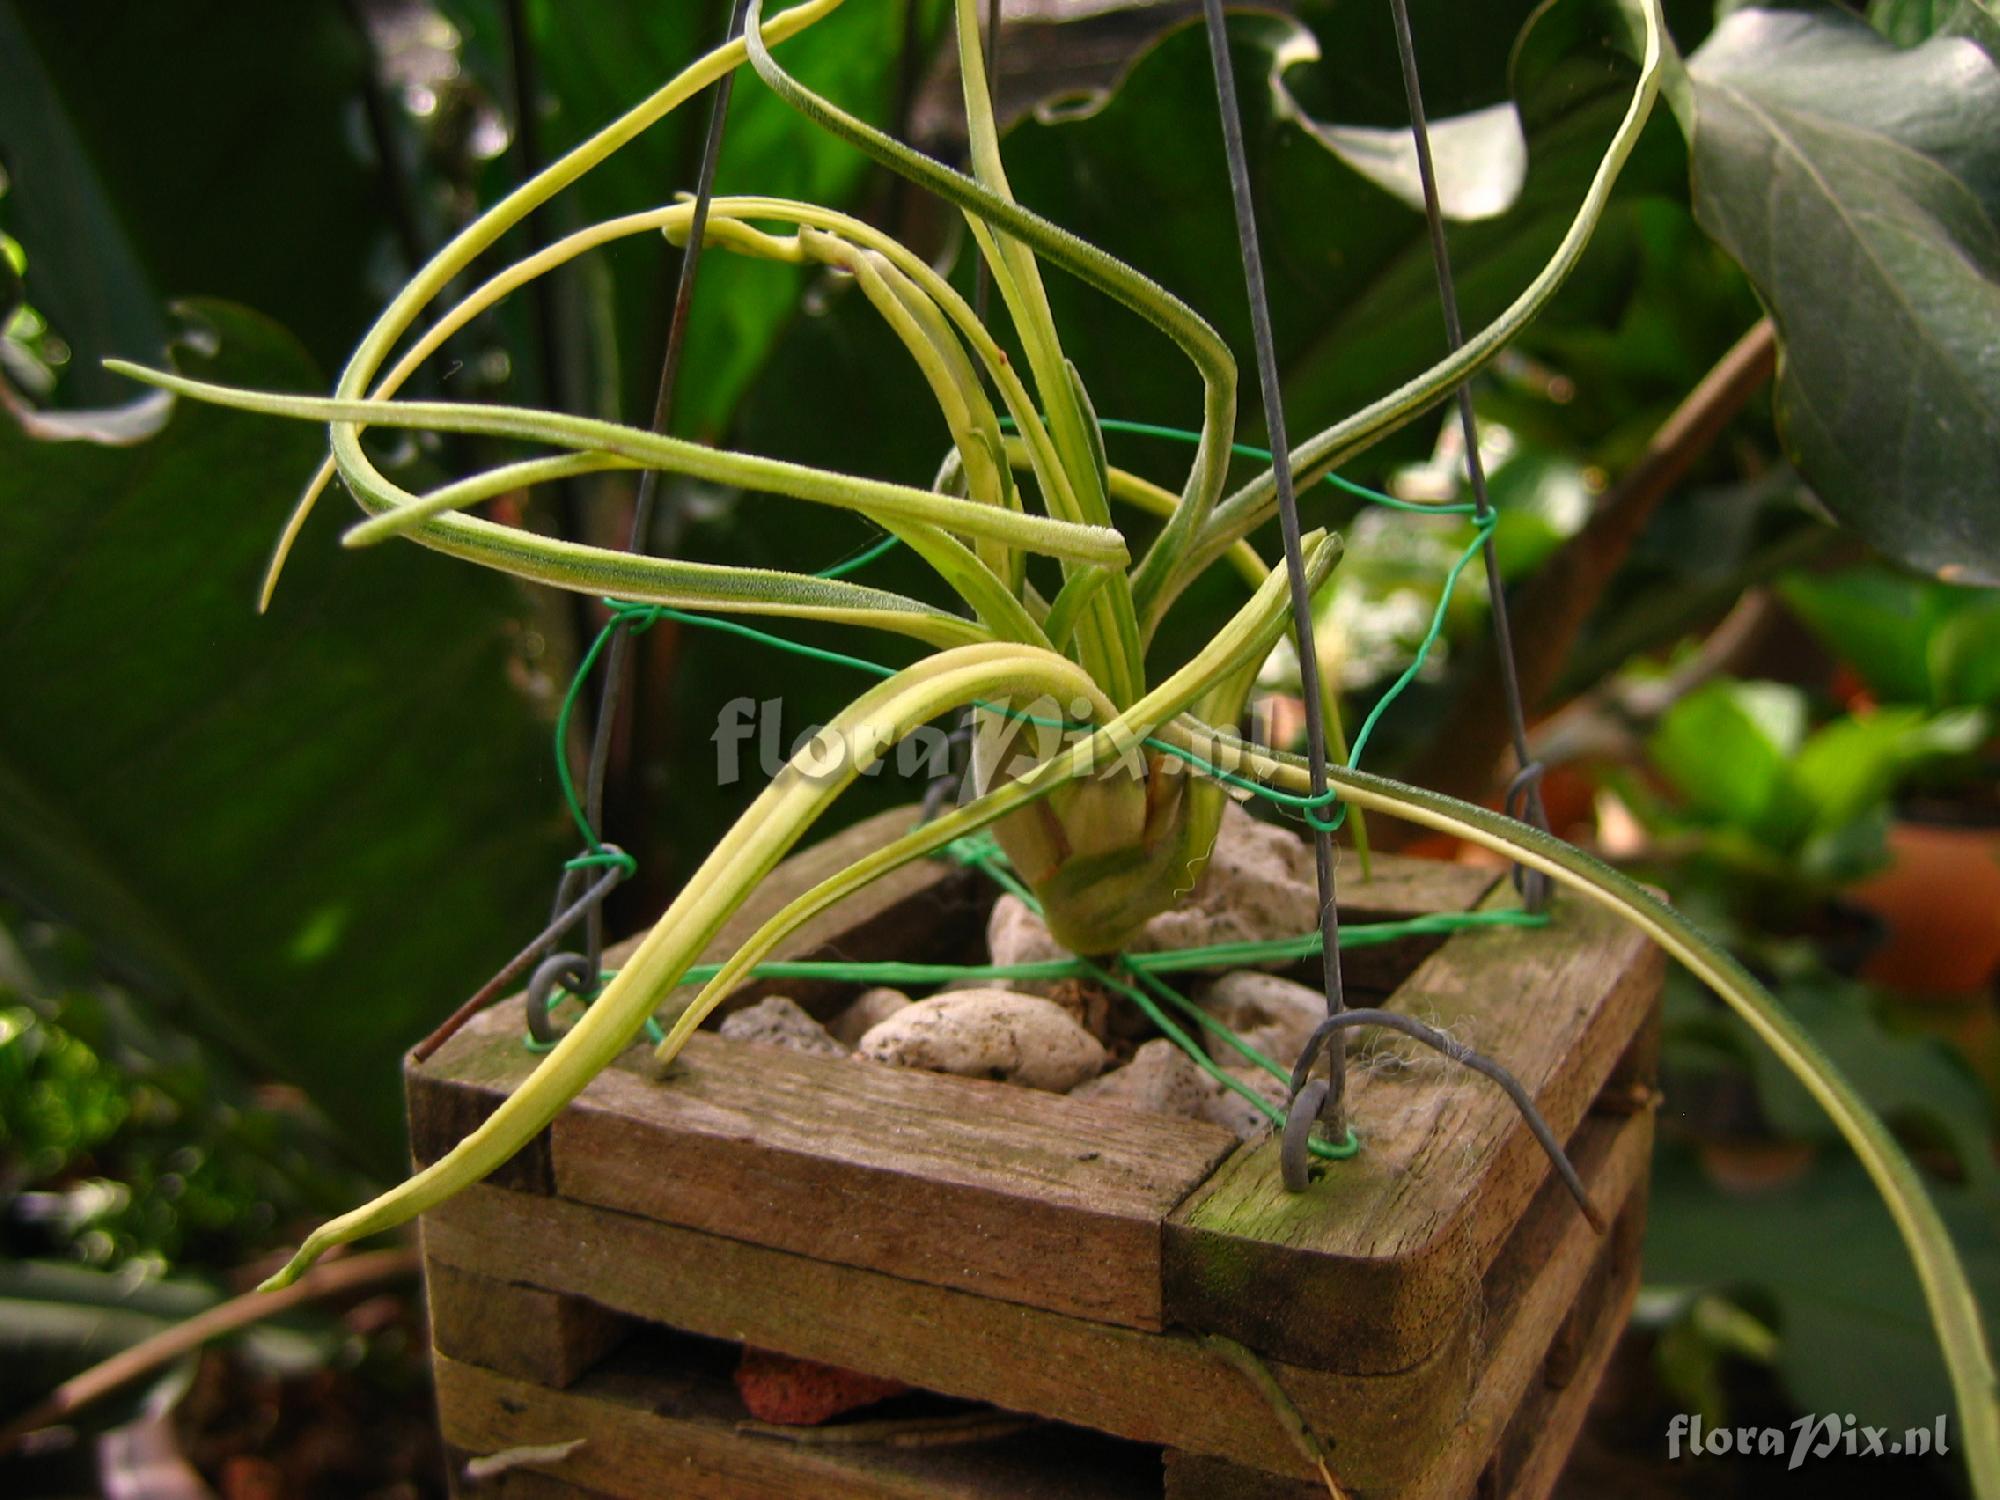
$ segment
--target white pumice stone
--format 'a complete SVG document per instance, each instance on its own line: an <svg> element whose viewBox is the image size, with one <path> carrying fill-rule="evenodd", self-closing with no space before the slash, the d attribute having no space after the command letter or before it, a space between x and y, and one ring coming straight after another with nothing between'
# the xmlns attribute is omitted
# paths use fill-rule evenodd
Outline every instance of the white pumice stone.
<svg viewBox="0 0 2000 1500"><path fill-rule="evenodd" d="M1040 997L993 988L947 993L908 1005L871 1028L859 1041L858 1055L875 1061L1064 1092L1101 1072L1106 1058L1101 1043L1056 1004Z"/></svg>

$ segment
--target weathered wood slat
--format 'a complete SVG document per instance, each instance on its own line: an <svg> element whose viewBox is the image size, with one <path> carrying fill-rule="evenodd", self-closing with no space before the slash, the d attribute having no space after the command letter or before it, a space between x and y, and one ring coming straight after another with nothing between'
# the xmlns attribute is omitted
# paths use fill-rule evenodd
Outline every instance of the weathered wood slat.
<svg viewBox="0 0 2000 1500"><path fill-rule="evenodd" d="M1591 1117L1571 1147L1580 1157L1637 1148L1633 1191L1618 1207L1605 1206L1614 1215L1611 1232L1600 1239L1576 1213L1551 1214L1562 1189L1552 1182L1536 1202L1489 1273L1483 1295L1488 1314L1480 1376L1451 1442L1436 1445L1426 1471L1397 1500L1463 1500L1501 1444L1517 1414L1544 1389L1547 1360L1555 1348L1555 1335L1592 1281L1636 1275L1646 1199L1645 1169L1650 1156L1652 1118L1649 1113L1615 1124L1607 1117ZM1516 1429L1522 1447L1531 1446L1539 1437L1530 1423ZM1524 1269L1539 1262L1550 1268L1543 1276L1527 1276ZM1615 1324L1622 1329L1628 1303L1615 1307ZM1505 1461L1497 1494L1508 1493ZM1557 1357L1573 1368L1583 1362L1560 1352ZM1566 1454L1575 1429L1561 1440L1559 1451Z"/></svg>
<svg viewBox="0 0 2000 1500"><path fill-rule="evenodd" d="M925 962L952 956L979 932L990 897L972 872L938 861L921 861L891 873L804 924L776 951L775 958L898 958ZM493 1047L492 1038L504 1032L517 1040L522 1034L518 1001L476 1017L424 1064L405 1064L407 1111L412 1152L419 1165L435 1161L484 1120L540 1060L522 1047ZM794 854L751 894L701 956L704 963L725 960L752 933L793 898L906 830L918 815L914 806L891 809ZM516 1191L553 1191L546 1132L488 1179ZM788 981L784 992L824 1010L840 987ZM733 993L723 1010L752 1002L772 986L756 981ZM608 950L606 960L613 968L636 943L636 939ZM673 998L686 1001L695 991L684 986ZM632 1066L644 1055L635 1047Z"/></svg>
<svg viewBox="0 0 2000 1500"><path fill-rule="evenodd" d="M1489 1275L1485 1290L1488 1320L1475 1388L1453 1421L1432 1432L1410 1434L1422 1462L1409 1483L1384 1492L1347 1472L1339 1446L1333 1448L1335 1476L1349 1492L1390 1495L1402 1500L1543 1500L1561 1471L1600 1375L1623 1328L1637 1287L1646 1194L1643 1154L1650 1144L1650 1122L1613 1125L1600 1118L1585 1125L1571 1146L1586 1177L1601 1183L1614 1174L1613 1159L1639 1154L1639 1172L1609 1235L1599 1240L1573 1212L1563 1214L1547 1195L1541 1195ZM1278 1475L1205 1454L1168 1450L1165 1500L1318 1500L1326 1491L1318 1481Z"/></svg>
<svg viewBox="0 0 2000 1500"><path fill-rule="evenodd" d="M1160 1327L1160 1222L1237 1144L1215 1125L1119 1109L1013 1087L773 1049L701 1034L691 1040L666 1087L623 1071L608 1074L554 1126L555 1179L561 1196L845 1264L1136 1328Z"/></svg>
<svg viewBox="0 0 2000 1500"><path fill-rule="evenodd" d="M640 1495L1158 1496L1163 1479L1145 1455L1167 1449L1169 1495L1274 1497L1318 1481L1261 1387L1205 1338L1222 1334L1249 1347L1332 1451L1342 1483L1371 1498L1540 1500L1558 1471L1631 1296L1650 1140L1659 956L1596 908L1563 902L1550 929L1459 934L1352 952L1349 983L1467 1038L1523 1077L1618 1227L1608 1243L1591 1234L1498 1090L1438 1063L1357 1069L1351 1099L1368 1148L1297 1199L1280 1192L1271 1145L1242 1146L1211 1126L1009 1087L758 1047L699 1032L664 1081L636 1045L496 1179L426 1215L445 1435L456 1453L588 1437L575 1459L509 1474L479 1493L523 1500ZM741 1408L707 1338L752 1344L1069 1424L944 1453L776 1443L734 1431ZM936 861L913 867L823 916L778 955L960 960L972 957L993 892L964 871ZM415 1154L434 1160L532 1070L517 999L479 1017L409 1079ZM1492 871L1384 858L1368 883L1344 861L1340 900L1349 923L1512 901ZM719 958L778 905L908 825L902 808L786 861L709 952ZM778 987L824 1017L855 987L787 982ZM624 1328L640 1332L600 1359Z"/></svg>
<svg viewBox="0 0 2000 1500"><path fill-rule="evenodd" d="M1359 860L1351 850L1341 850L1337 876L1337 900L1344 930L1351 935L1361 926L1422 915L1470 910L1486 898L1504 876L1498 871L1482 867L1393 855L1374 855L1368 879L1363 879ZM1440 935L1404 937L1392 943L1345 947L1342 956L1343 983L1359 1005L1388 994L1447 940ZM1312 964L1301 975L1307 983L1319 983Z"/></svg>
<svg viewBox="0 0 2000 1500"><path fill-rule="evenodd" d="M1635 1255L1606 1287L1603 1313L1580 1347L1572 1380L1560 1388L1548 1387L1523 1404L1509 1430L1510 1437L1518 1433L1523 1440L1518 1453L1510 1451L1496 1472L1494 1493L1504 1500L1546 1500L1559 1480L1586 1419L1597 1388L1613 1356L1639 1290L1642 1270Z"/></svg>
<svg viewBox="0 0 2000 1500"><path fill-rule="evenodd" d="M1592 1394L1618 1343L1640 1283L1636 1262L1607 1284L1594 1321L1586 1330L1574 1381L1565 1387L1531 1390L1509 1431L1505 1459L1497 1455L1476 1486L1454 1500L1546 1500L1560 1476L1588 1411ZM1203 1455L1171 1450L1166 1454L1164 1500L1324 1500L1326 1491L1322 1482L1283 1478Z"/></svg>
<svg viewBox="0 0 2000 1500"><path fill-rule="evenodd" d="M992 1084L776 1051L700 1033L689 1042L669 1081L655 1079L645 1048L636 1046L581 1093L575 1105L495 1178L497 1185L615 1207L672 1223L1136 1328L1162 1327L1159 1221L1202 1182L1236 1143L1217 1128ZM477 1017L428 1063L410 1071L412 1134L418 1160L432 1160L481 1121L538 1061L521 1044L520 1002L509 1001ZM786 945L784 952L920 958L954 925L961 944L978 928L958 871L927 864L824 915ZM1494 874L1468 867L1382 857L1368 882L1349 870L1353 910L1374 919L1458 908L1492 886ZM713 948L725 952L787 892L813 883L909 821L902 810L868 822L788 862Z"/></svg>
<svg viewBox="0 0 2000 1500"><path fill-rule="evenodd" d="M896 870L807 922L776 949L774 959L843 958L852 960L962 961L972 956L994 895L992 887L974 873L940 860L926 860ZM522 1048L490 1045L496 1035L520 1036L518 1005L498 1007L475 1019L425 1063L405 1066L407 1106L413 1156L421 1164L436 1160L479 1124L531 1072L537 1057ZM1432 861L1377 855L1367 881L1351 853L1344 853L1339 875L1343 910L1351 921L1372 921L1469 908L1498 878L1490 871ZM917 818L916 807L893 808L794 854L754 892L703 953L703 962L722 961L785 903L903 831ZM1389 987L1437 944L1437 939L1412 939L1357 951L1350 958L1348 977L1361 986ZM520 1191L553 1191L547 1136L543 1134L494 1174L492 1182ZM823 1018L854 989L830 982L787 980L781 990ZM719 1012L750 1003L780 984L753 980L733 993ZM609 950L606 961L615 966L637 939ZM624 1065L643 1074L643 1050L635 1048ZM691 999L693 987L683 987L671 1000Z"/></svg>
<svg viewBox="0 0 2000 1500"><path fill-rule="evenodd" d="M618 1311L695 1333L736 1340L827 1363L900 1377L925 1389L1070 1421L1136 1440L1220 1451L1250 1465L1305 1473L1302 1460L1264 1398L1235 1368L1190 1336L1136 1332L727 1241L627 1216L486 1190L466 1195L441 1211L429 1235L434 1255L480 1274L507 1275L512 1254L529 1261L563 1246L565 1285ZM1360 1378L1280 1367L1275 1374L1312 1420L1329 1424L1365 1471L1378 1450L1393 1469L1414 1469L1417 1459L1401 1450L1406 1428L1447 1426L1469 1393L1473 1330L1468 1323L1463 1339L1425 1367L1398 1375Z"/></svg>
<svg viewBox="0 0 2000 1500"><path fill-rule="evenodd" d="M475 1454L583 1439L570 1456L540 1466L540 1478L618 1500L859 1500L1143 1500L1151 1477L1119 1445L1048 1425L972 1444L919 1448L833 1443L797 1443L741 1434L735 1428L741 1411L725 1377L691 1375L683 1365L620 1354L570 1392L549 1392L532 1384L440 1356L436 1373L441 1424L452 1447ZM464 1493L485 1496L494 1492L483 1486Z"/></svg>
<svg viewBox="0 0 2000 1500"><path fill-rule="evenodd" d="M1386 921L1423 914L1470 909L1486 897L1503 877L1500 872L1485 867L1389 854L1374 854L1365 879L1360 860L1352 850L1341 849L1337 871L1338 898L1345 918L1357 922Z"/></svg>
<svg viewBox="0 0 2000 1500"><path fill-rule="evenodd" d="M1261 1395L1231 1366L1188 1335L1140 1333L674 1228L628 1215L491 1189L474 1189L426 1217L426 1247L435 1261L493 1279L548 1274L537 1267L559 1267L565 1290L634 1317L875 1373L892 1373L924 1388L1086 1424L1126 1437L1221 1455L1255 1468L1301 1474L1310 1472ZM1427 1459L1423 1438L1452 1428L1470 1395L1480 1350L1469 1323L1457 1340L1411 1371L1360 1377L1274 1364L1273 1372L1312 1425L1338 1445L1345 1478L1383 1486L1413 1477ZM1536 1204L1537 1236L1522 1239L1520 1272L1552 1308L1573 1298L1587 1270L1590 1232L1568 1203L1551 1199ZM1638 1117L1592 1120L1578 1141L1579 1168L1604 1202L1616 1206L1643 1177L1652 1121Z"/></svg>
<svg viewBox="0 0 2000 1500"><path fill-rule="evenodd" d="M1215 1126L1002 1085L774 1049L701 1032L691 1038L667 1082L654 1081L647 1050L637 1047L591 1083L538 1144L536 1177L498 1185L606 1205L679 1225L1139 1328L1160 1327L1160 1222L1237 1144ZM511 1000L475 1019L451 1044L454 1076L490 1080L523 1075L535 1058L522 1047L520 1004Z"/></svg>
<svg viewBox="0 0 2000 1500"><path fill-rule="evenodd" d="M446 1460L451 1481L450 1492L454 1495L476 1496L478 1500L614 1500L601 1491L586 1489L535 1469L515 1468L483 1480L474 1486L463 1479L466 1464L479 1456L459 1449L446 1447Z"/></svg>
<svg viewBox="0 0 2000 1500"><path fill-rule="evenodd" d="M1309 1480L1272 1475L1207 1455L1169 1449L1163 1455L1163 1500L1327 1500L1325 1483L1317 1478Z"/></svg>
<svg viewBox="0 0 2000 1500"><path fill-rule="evenodd" d="M1525 1125L1500 1090L1472 1074L1422 1063L1410 1071L1357 1073L1350 1082L1351 1118L1368 1143L1358 1157L1331 1170L1304 1196L1283 1192L1273 1143L1238 1152L1170 1218L1166 1234L1168 1321L1227 1334L1277 1358L1360 1369L1395 1369L1418 1361L1446 1335L1526 1201L1546 1178L1546 1164ZM1533 1094L1558 1137L1567 1137L1604 1084L1657 993L1662 960L1648 942L1613 916L1577 901L1558 901L1552 927L1457 933L1396 991L1395 1007L1451 1031L1512 1069Z"/></svg>
<svg viewBox="0 0 2000 1500"><path fill-rule="evenodd" d="M581 1298L468 1273L427 1255L424 1280L434 1349L462 1361L559 1389L571 1385L622 1341L632 1326L631 1321Z"/></svg>

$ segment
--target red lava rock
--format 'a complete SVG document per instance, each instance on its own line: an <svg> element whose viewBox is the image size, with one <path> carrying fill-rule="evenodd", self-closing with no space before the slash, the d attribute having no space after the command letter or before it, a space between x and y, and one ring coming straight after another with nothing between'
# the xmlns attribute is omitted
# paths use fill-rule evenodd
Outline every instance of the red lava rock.
<svg viewBox="0 0 2000 1500"><path fill-rule="evenodd" d="M746 1346L734 1375L735 1386L754 1419L778 1425L814 1426L843 1414L905 1392L910 1387L899 1381L808 1361Z"/></svg>

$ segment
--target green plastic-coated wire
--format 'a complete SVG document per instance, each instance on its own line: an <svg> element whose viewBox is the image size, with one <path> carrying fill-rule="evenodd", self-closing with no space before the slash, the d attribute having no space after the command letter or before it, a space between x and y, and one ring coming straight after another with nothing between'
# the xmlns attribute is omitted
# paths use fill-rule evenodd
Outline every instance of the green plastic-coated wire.
<svg viewBox="0 0 2000 1500"><path fill-rule="evenodd" d="M1474 517L1475 537L1447 573L1426 632L1410 662L1389 689L1382 694L1364 719L1352 742L1348 759L1349 766L1358 766L1362 752L1387 709L1419 675L1442 631L1457 582L1465 569L1481 553L1487 538L1496 526L1496 513L1490 511ZM1317 809L1308 809L1304 816L1308 823L1318 823ZM1340 817L1335 818L1321 825L1331 829L1339 827Z"/></svg>
<svg viewBox="0 0 2000 1500"><path fill-rule="evenodd" d="M607 598L602 601L611 615L583 656L559 709L554 726L557 776L565 803L590 852L568 863L572 867L619 863L629 876L637 866L630 856L603 845L589 819L576 788L566 752L571 720L583 686L597 659L617 629L645 630L662 619L749 639L789 653L885 678L893 677L894 670L865 659L781 637L738 622L662 606ZM897 542L892 537L836 568L848 572L881 555ZM839 576L832 568L817 576Z"/></svg>
<svg viewBox="0 0 2000 1500"><path fill-rule="evenodd" d="M940 985L968 979L1043 981L1087 977L1090 970L1083 959L1059 958L1004 965L930 963L894 960L771 960L756 965L745 977L761 979L831 981L910 986ZM1120 966L1136 973L1156 975L1198 972L1268 962L1301 962L1318 956L1320 939L1314 935L1120 955ZM1547 926L1547 916L1512 908L1481 911L1436 913L1358 925L1351 944L1343 932L1343 947L1367 948L1415 937L1447 936L1458 931ZM679 983L680 987L706 983L722 971L722 963L690 966Z"/></svg>
<svg viewBox="0 0 2000 1500"><path fill-rule="evenodd" d="M899 961L778 960L757 964L745 979L808 980L891 985L941 985L969 979L1045 981L1069 978L1091 979L1132 1001L1211 1078L1245 1098L1276 1125L1284 1113L1239 1078L1227 1073L1145 991L1185 1014L1257 1068L1288 1083L1289 1071L1160 978L1162 974L1311 958L1320 952L1318 931L1297 938L1219 944L1154 953L1121 955L1114 966L1138 981L1137 987L1124 981L1113 968L1079 957L1002 965L918 963ZM1441 935L1480 928L1541 927L1550 921L1546 913L1504 909L1462 913L1436 913L1351 927L1343 935L1344 947L1368 947L1416 936ZM1010 868L1003 850L989 833L981 832L955 840L943 852L957 862L982 872L1039 914L1041 905ZM1360 1148L1352 1129L1341 1142L1310 1141L1310 1149L1323 1160L1347 1159ZM718 963L690 967L677 989L709 982L725 967ZM538 1043L531 1035L523 1042L531 1051L544 1052L554 1043ZM648 1035L657 1043L661 1034L656 1020L647 1020ZM549 998L551 1008L565 997L559 992Z"/></svg>
<svg viewBox="0 0 2000 1500"><path fill-rule="evenodd" d="M1300 937L1119 957L1116 967L1138 983L1129 983L1104 965L1080 958L1011 965L955 965L884 962L776 961L756 965L746 977L921 985L972 978L1027 980L1090 978L1133 1002L1209 1076L1247 1100L1276 1125L1284 1112L1218 1064L1162 1007L1162 1001L1216 1035L1253 1065L1284 1081L1289 1072L1165 982L1162 973L1317 957L1323 939L1317 931ZM751 640L784 652L886 679L895 671L877 662L782 637L739 622L658 605L607 598L608 619L581 659L557 714L554 730L557 777L567 807L588 851L568 862L569 869L618 865L629 875L637 868L631 856L600 841L578 794L565 754L575 705L599 656L619 629L642 631L663 619ZM1421 672L1443 629L1456 585L1496 523L1469 504L1418 505L1329 474L1323 481L1367 502L1410 513L1472 518L1476 536L1446 574L1436 607L1408 666L1374 704L1354 738L1347 764L1355 765L1383 715ZM1189 750L1149 736L1142 743L1212 779L1295 812L1311 825L1333 830L1345 819L1344 803L1323 819L1320 810L1339 802L1335 788L1315 796L1290 793L1226 771ZM1545 925L1547 915L1505 910L1435 914L1350 928L1345 939L1351 947L1485 927ZM1041 904L1010 868L1004 853L990 832L955 840L944 853L983 873L1038 913ZM1119 419L1100 419L1104 431L1194 443L1199 435L1174 428ZM858 571L900 545L890 535L816 575L833 579ZM1312 1139L1309 1149L1323 1159L1346 1159L1360 1148L1352 1128L1339 1143ZM996 705L981 705L1017 720L1057 729L1080 727ZM722 965L698 965L685 974L682 985L708 982ZM1270 452L1235 442L1233 454L1269 462ZM660 1040L657 1020L647 1020L648 1036ZM529 1037L524 1044L538 1052L550 1047Z"/></svg>

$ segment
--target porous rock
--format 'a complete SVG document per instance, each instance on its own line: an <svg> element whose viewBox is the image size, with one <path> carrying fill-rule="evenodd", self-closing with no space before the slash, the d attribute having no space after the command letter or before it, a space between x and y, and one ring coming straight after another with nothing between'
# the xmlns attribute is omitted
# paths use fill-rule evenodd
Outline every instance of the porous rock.
<svg viewBox="0 0 2000 1500"><path fill-rule="evenodd" d="M781 1047L810 1054L836 1056L848 1056L849 1047L836 1039L792 1000L782 995L771 995L724 1018L719 1027L720 1035L730 1039Z"/></svg>
<svg viewBox="0 0 2000 1500"><path fill-rule="evenodd" d="M900 990L884 986L867 989L836 1016L827 1028L834 1038L849 1047L855 1047L868 1030L912 1003L911 998Z"/></svg>
<svg viewBox="0 0 2000 1500"><path fill-rule="evenodd" d="M1178 906L1149 920L1133 947L1135 951L1165 951L1221 944L1295 938L1314 931L1318 924L1317 882L1311 849L1294 832L1256 819L1232 803L1226 806L1214 848L1194 887Z"/></svg>
<svg viewBox="0 0 2000 1500"><path fill-rule="evenodd" d="M861 1056L876 1061L1063 1092L1100 1073L1105 1061L1104 1048L1093 1036L1050 1000L1001 989L982 989L941 994L899 1010L865 1033L856 1049Z"/></svg>
<svg viewBox="0 0 2000 1500"><path fill-rule="evenodd" d="M1204 1100L1197 1117L1228 1130L1244 1141L1256 1140L1273 1128L1271 1120L1249 1100L1236 1091L1218 1084L1212 1094ZM1263 1070L1224 1064L1223 1070L1244 1083L1261 1096L1284 1108L1284 1086Z"/></svg>
<svg viewBox="0 0 2000 1500"><path fill-rule="evenodd" d="M1072 1089L1072 1097L1119 1105L1133 1109L1188 1118L1201 1118L1204 1107L1219 1087L1176 1043L1162 1037L1141 1045L1127 1064Z"/></svg>
<svg viewBox="0 0 2000 1500"><path fill-rule="evenodd" d="M1291 1067L1326 1014L1325 996L1317 989L1271 974L1255 970L1236 970L1220 977L1196 991L1195 1002L1248 1043L1285 1068Z"/></svg>
<svg viewBox="0 0 2000 1500"><path fill-rule="evenodd" d="M1003 893L996 901L988 920L987 937L990 962L998 967L1073 958L1072 954L1055 941L1042 917L1033 911L1017 896ZM1008 980L1008 986L1018 992L1048 996L1065 981Z"/></svg>

